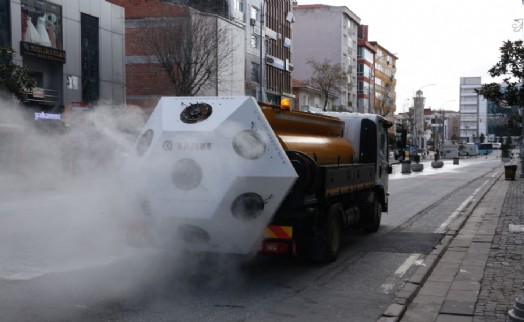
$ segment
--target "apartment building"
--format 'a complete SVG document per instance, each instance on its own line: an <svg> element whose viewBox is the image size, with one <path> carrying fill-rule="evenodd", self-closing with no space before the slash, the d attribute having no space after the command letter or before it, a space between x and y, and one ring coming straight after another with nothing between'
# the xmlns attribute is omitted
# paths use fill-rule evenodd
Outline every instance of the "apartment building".
<svg viewBox="0 0 524 322"><path fill-rule="evenodd" d="M17 53L14 59L15 63L26 66L31 77L36 81L36 85L29 94L29 98L24 104L38 112L46 112L54 114L62 114L65 108L72 106L88 106L101 102L119 105L124 103L125 95L124 36L124 9L105 0L85 0L81 1L59 0L12 0L0 2L0 45L10 45Z"/></svg>
<svg viewBox="0 0 524 322"><path fill-rule="evenodd" d="M292 0L191 0L178 0L183 4L203 11L221 14L232 21L240 23L245 27L245 64L245 95L253 96L262 101L278 104L282 98L286 98L290 100L292 106L296 105L293 90L291 73L294 67L291 53L292 40L291 27L295 20L292 8ZM176 0L165 0L171 2Z"/></svg>
<svg viewBox="0 0 524 322"><path fill-rule="evenodd" d="M291 60L291 24L293 20L290 1L236 0L208 0L204 1L170 0L110 0L126 8L126 64L128 71L128 103L148 108L155 106L159 96L180 95L164 71L150 59L153 53L142 48L140 38L148 32L146 26L161 18L182 22L198 15L205 15L208 20L213 20L217 27L214 31L210 30L205 33L214 33L218 46L210 46L209 50L215 51L224 57L217 59L218 66L214 76L207 79L198 91L190 95L250 95L262 101L277 103L284 97L293 100L291 76L292 65Z"/></svg>
<svg viewBox="0 0 524 322"><path fill-rule="evenodd" d="M357 82L357 111L361 113L373 113L374 111L373 106L375 94L374 93L374 62L377 49L368 40L368 25L360 25L358 28L358 58L357 65L358 63Z"/></svg>
<svg viewBox="0 0 524 322"><path fill-rule="evenodd" d="M313 5L295 5L293 9L295 20L292 32L293 63L294 67L292 74L293 79L306 82L311 78L312 69L308 62L312 60L319 62L328 61L333 64L340 64L352 71L346 87L341 93L334 93L339 97L333 107L334 109L354 112L358 111L357 106L357 79L358 27L360 23L360 18L345 6ZM370 68L374 62L371 56L370 63Z"/></svg>
<svg viewBox="0 0 524 322"><path fill-rule="evenodd" d="M127 92L126 104L139 106L147 112L155 107L161 96L187 96L244 95L244 62L245 58L243 26L219 15L200 12L190 7L169 2L154 0L109 0L125 8L125 57ZM188 59L178 59L190 56L198 63L194 64Z"/></svg>
<svg viewBox="0 0 524 322"><path fill-rule="evenodd" d="M487 102L482 95L476 93L476 90L481 89L481 77L460 77L460 98L459 102L460 124L460 137L462 141L476 143L481 134L488 135L487 130L488 132Z"/></svg>
<svg viewBox="0 0 524 322"><path fill-rule="evenodd" d="M374 95L372 104L373 112L384 116L392 121L394 114L396 111L396 65L398 58L394 53L392 53L379 43L376 41L370 41L371 45L376 48L376 53L374 57L373 74L373 89Z"/></svg>

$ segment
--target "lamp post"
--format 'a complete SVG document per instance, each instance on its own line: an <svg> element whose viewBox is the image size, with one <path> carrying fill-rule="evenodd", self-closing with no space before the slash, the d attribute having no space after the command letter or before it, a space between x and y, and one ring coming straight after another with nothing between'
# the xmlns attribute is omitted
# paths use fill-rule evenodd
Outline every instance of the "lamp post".
<svg viewBox="0 0 524 322"><path fill-rule="evenodd" d="M524 178L524 106L520 106L521 118L521 132L520 153L520 158L521 162L520 167L521 169L520 178ZM522 30L524 32L524 18L517 18L519 19L514 19L515 23L512 25L514 32L518 32ZM524 39L524 34L523 35L523 41ZM521 82L521 87L522 85L522 80ZM523 1L523 6L524 4L524 0Z"/></svg>
<svg viewBox="0 0 524 322"><path fill-rule="evenodd" d="M447 103L457 101L455 100L447 100L449 101L445 101L440 107L441 121L441 149L443 148L445 140L445 116L444 118L445 113L443 110L443 108Z"/></svg>
<svg viewBox="0 0 524 322"><path fill-rule="evenodd" d="M264 76L264 51L263 49L265 41L264 27L265 5L265 0L261 0L260 19L260 53L259 76L259 95L258 100L261 102L266 102L264 90L264 85L263 85L265 77Z"/></svg>

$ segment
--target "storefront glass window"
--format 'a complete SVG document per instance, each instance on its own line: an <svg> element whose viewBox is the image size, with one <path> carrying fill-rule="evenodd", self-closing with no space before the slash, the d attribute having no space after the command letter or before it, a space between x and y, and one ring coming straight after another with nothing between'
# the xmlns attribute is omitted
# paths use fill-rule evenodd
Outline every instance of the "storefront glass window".
<svg viewBox="0 0 524 322"><path fill-rule="evenodd" d="M62 10L61 6L46 1L36 0L21 0L22 16L21 22L22 30L22 39L23 41L40 45L57 49L62 49Z"/></svg>
<svg viewBox="0 0 524 322"><path fill-rule="evenodd" d="M0 46L4 46L8 45L10 46L11 39L10 38L10 13L9 6L10 2L8 1L0 1Z"/></svg>

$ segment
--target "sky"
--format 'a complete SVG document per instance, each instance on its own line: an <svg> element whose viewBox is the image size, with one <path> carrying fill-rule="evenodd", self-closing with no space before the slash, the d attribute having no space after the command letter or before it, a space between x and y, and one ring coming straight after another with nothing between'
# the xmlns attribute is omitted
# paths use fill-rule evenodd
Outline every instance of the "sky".
<svg viewBox="0 0 524 322"><path fill-rule="evenodd" d="M420 88L426 98L425 107L435 110L459 110L460 77L481 77L481 83L500 81L491 77L487 71L499 61L501 47L504 41L510 40L514 41L524 38L524 30L514 31L515 19L524 18L524 0L302 0L298 0L298 5L313 4L323 4L335 6L346 6L361 19L360 24L369 26L368 40L377 42L398 57L396 74L397 112L406 112L413 103L413 96Z"/></svg>

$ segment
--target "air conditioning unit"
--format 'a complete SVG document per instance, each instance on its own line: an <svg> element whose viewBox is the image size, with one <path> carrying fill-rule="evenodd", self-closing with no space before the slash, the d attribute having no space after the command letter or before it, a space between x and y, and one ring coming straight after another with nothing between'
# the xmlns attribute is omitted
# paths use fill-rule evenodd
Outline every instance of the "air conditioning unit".
<svg viewBox="0 0 524 322"><path fill-rule="evenodd" d="M256 24L256 19L251 18L250 20L250 24L251 26L255 26Z"/></svg>

